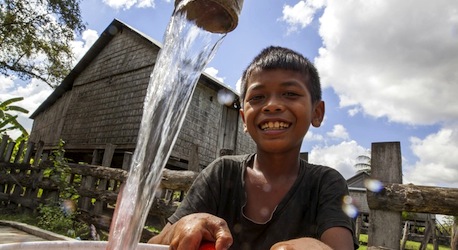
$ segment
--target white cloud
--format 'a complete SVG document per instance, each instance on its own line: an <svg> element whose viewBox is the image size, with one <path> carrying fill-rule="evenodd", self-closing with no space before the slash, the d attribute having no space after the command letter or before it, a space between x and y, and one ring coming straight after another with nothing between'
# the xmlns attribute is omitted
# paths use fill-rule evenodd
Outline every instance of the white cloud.
<svg viewBox="0 0 458 250"><path fill-rule="evenodd" d="M14 81L15 77L14 76L10 76L8 77L2 74L1 76L0 74L0 96L4 93L5 93L11 88L14 86ZM1 97L0 100L3 100Z"/></svg>
<svg viewBox="0 0 458 250"><path fill-rule="evenodd" d="M409 124L432 124L458 120L458 104L456 100L458 72L458 25L458 1L453 0L433 1L397 1L393 0L379 1L358 0L360 1L329 1L320 20L320 34L324 45L320 50L315 62L321 75L323 87L332 87L339 96L341 107L359 108L365 113L377 118L386 117L391 121Z"/></svg>
<svg viewBox="0 0 458 250"><path fill-rule="evenodd" d="M350 138L348 133L346 129L343 125L339 124L334 125L334 126L332 131L327 133L327 134L329 137L339 139L346 140Z"/></svg>
<svg viewBox="0 0 458 250"><path fill-rule="evenodd" d="M235 85L236 87L236 92L240 94L241 92L241 78L239 78L236 83Z"/></svg>
<svg viewBox="0 0 458 250"><path fill-rule="evenodd" d="M72 51L73 51L75 59L73 66L80 60L95 42L99 37L98 33L94 30L88 29L89 30L85 30L82 34L82 40L80 41L75 41L71 42Z"/></svg>
<svg viewBox="0 0 458 250"><path fill-rule="evenodd" d="M352 108L348 110L348 114L352 117L359 113L361 111L360 107L356 107Z"/></svg>
<svg viewBox="0 0 458 250"><path fill-rule="evenodd" d="M324 141L324 137L320 134L314 133L313 132L309 130L304 138L305 141Z"/></svg>
<svg viewBox="0 0 458 250"><path fill-rule="evenodd" d="M133 7L142 8L150 8L148 7L154 8L155 6L155 0L104 0L102 1L110 7L117 10L122 9L127 10ZM170 1L165 1L168 2Z"/></svg>
<svg viewBox="0 0 458 250"><path fill-rule="evenodd" d="M406 167L405 176L406 182L411 182L418 185L446 186L458 188L458 171L456 159L453 157L458 151L458 126L449 126L442 129L436 133L428 135L426 138L422 139L415 137L410 138L411 143L410 147L419 160L411 166Z"/></svg>
<svg viewBox="0 0 458 250"><path fill-rule="evenodd" d="M309 160L311 163L323 165L331 167L337 170L347 179L355 175L357 169L353 166L357 163L357 158L358 156L367 154L368 150L363 147L359 145L354 141L346 141L339 144L327 146L315 146L311 151L309 155Z"/></svg>
<svg viewBox="0 0 458 250"><path fill-rule="evenodd" d="M295 32L302 28L302 29L308 26L313 20L315 14L317 10L321 9L324 5L324 0L309 0L307 1L299 1L295 6L284 5L282 13L284 13L280 20L285 22L289 25L288 29L288 33Z"/></svg>
<svg viewBox="0 0 458 250"><path fill-rule="evenodd" d="M219 70L215 68L211 67L209 67L204 69L204 72L213 77L222 83L224 82L225 78L223 77L219 77L218 74Z"/></svg>

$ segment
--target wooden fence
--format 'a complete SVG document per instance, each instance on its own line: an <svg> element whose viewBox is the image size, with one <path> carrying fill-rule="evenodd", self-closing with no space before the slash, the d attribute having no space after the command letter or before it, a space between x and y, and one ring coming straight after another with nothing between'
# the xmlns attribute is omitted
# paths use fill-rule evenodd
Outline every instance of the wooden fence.
<svg viewBox="0 0 458 250"><path fill-rule="evenodd" d="M431 187L425 186L418 186L410 184L402 185L402 171L400 142L385 142L383 143L373 143L371 151L371 178L375 179L383 183L383 189L378 192L372 192L368 190L367 195L368 204L370 209L368 239L368 249L398 249L402 248L401 238L402 236L401 213L404 211L421 213L451 215L458 216L458 189L454 188ZM435 235L435 233L430 225L429 232L425 232L425 238L421 245L420 249L425 249L430 237ZM452 250L457 250L458 244L456 241L457 236L455 231L455 236L452 235L451 244ZM433 242L436 250L437 248L437 241L433 238Z"/></svg>
<svg viewBox="0 0 458 250"><path fill-rule="evenodd" d="M400 243L402 234L401 211L451 215L458 216L458 189L409 185L402 185L401 155L399 142L392 143L373 143L371 159L371 177L382 182L384 186L380 192L367 192L367 197L370 210L370 224L368 232L368 249L400 249ZM13 157L14 144L4 135L0 144L0 206L16 208L31 211L35 211L38 205L57 198L58 187L51 179L43 175L44 170L49 168L54 163L48 160L49 152L43 152L43 145L30 143L19 146L17 153ZM78 201L78 207L81 214L81 220L93 225L102 230L109 230L110 223L119 190L127 175L126 170L94 165L69 163L71 170L71 177L68 181L75 187L81 197ZM174 212L177 206L177 200L172 198L174 193L179 192L183 193L187 191L198 173L190 171L174 171L165 169L163 175L161 183L162 197L156 199L150 211L147 222L159 218L161 225L165 224L164 220ZM107 145L101 165L108 165L114 150L113 145ZM141 240L147 240L152 234L145 232ZM452 240L452 249L457 250L458 242Z"/></svg>
<svg viewBox="0 0 458 250"><path fill-rule="evenodd" d="M43 152L43 143L22 143L15 153L15 142L11 141L7 136L3 136L0 145L0 207L8 208L26 212L35 212L40 204L46 204L52 202L59 202L59 195L58 183L44 173L51 168L55 162L48 160L50 152ZM67 163L70 170L68 181L77 191L80 197L77 203L79 214L78 219L94 226L99 230L108 232L114 210L119 189L127 177L127 170L87 164ZM194 171L176 171L165 169L160 186L161 197L155 200L150 210L146 225L160 227L165 224L165 219L175 211L178 199L173 194L186 192L197 175ZM109 157L113 155L113 145L107 145L102 162L106 164L110 162ZM145 229L141 241L149 239L153 235Z"/></svg>

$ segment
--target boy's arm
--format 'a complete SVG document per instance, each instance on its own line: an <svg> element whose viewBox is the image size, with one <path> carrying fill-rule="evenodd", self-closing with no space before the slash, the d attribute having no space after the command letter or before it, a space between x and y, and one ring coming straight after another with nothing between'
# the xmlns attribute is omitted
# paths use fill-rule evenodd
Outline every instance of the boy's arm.
<svg viewBox="0 0 458 250"><path fill-rule="evenodd" d="M355 249L354 243L353 240L353 236L350 230L346 228L342 227L332 227L323 232L320 239L323 242L335 250L351 250Z"/></svg>
<svg viewBox="0 0 458 250"><path fill-rule="evenodd" d="M323 233L321 237L321 241L316 239L307 237L301 238L280 242L274 245L270 250L354 250L353 240L351 232L347 229L342 227L333 227L328 229Z"/></svg>

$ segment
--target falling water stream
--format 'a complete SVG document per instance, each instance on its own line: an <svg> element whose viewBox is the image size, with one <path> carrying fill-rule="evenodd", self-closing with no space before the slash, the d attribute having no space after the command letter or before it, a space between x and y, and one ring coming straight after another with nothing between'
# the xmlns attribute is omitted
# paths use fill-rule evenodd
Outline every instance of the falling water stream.
<svg viewBox="0 0 458 250"><path fill-rule="evenodd" d="M150 208L153 202L157 187L160 183L163 169L171 152L182 124L193 93L198 80L205 66L211 59L225 36L225 33L211 33L199 27L187 19L185 11L175 11L171 18L164 36L164 45L160 51L150 78L147 92L144 103L143 115L137 141L136 149L133 156L128 176L117 204L111 227L107 249L135 249L140 239L142 230ZM180 5L184 5L184 1L177 5L176 10L180 10Z"/></svg>

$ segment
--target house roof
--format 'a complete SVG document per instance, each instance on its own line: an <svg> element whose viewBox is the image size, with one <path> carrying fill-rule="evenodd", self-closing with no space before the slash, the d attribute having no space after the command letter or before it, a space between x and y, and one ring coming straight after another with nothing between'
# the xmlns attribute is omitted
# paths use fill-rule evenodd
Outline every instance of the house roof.
<svg viewBox="0 0 458 250"><path fill-rule="evenodd" d="M51 106L68 91L72 89L75 80L84 70L99 54L103 49L113 38L120 30L128 29L139 35L142 38L150 42L152 46L162 48L162 44L154 39L148 36L132 27L117 19L114 19L102 33L96 41L70 72L63 80L62 82L40 106L31 114L30 118L33 119L39 114ZM230 88L215 78L203 72L201 77L203 77L220 88L228 90L238 97L238 94Z"/></svg>
<svg viewBox="0 0 458 250"><path fill-rule="evenodd" d="M364 180L368 178L370 178L370 176L368 173L364 172L361 172L348 179L347 180L347 184L349 188L365 188L364 184Z"/></svg>

